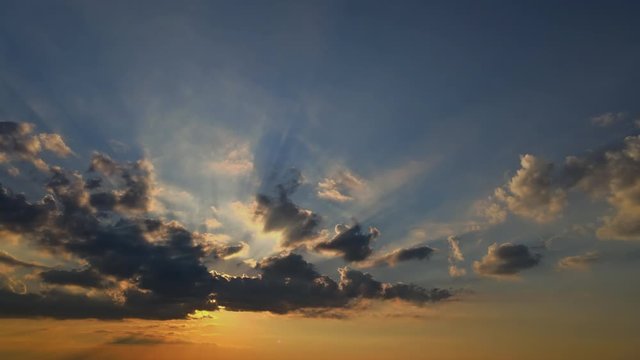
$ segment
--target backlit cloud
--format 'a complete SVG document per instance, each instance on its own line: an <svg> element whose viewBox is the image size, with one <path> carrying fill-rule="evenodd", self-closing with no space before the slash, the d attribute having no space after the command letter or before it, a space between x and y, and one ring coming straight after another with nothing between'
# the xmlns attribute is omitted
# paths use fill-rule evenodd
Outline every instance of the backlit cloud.
<svg viewBox="0 0 640 360"><path fill-rule="evenodd" d="M531 253L527 246L519 244L504 243L499 245L495 243L489 246L487 254L479 261L474 261L474 269L479 275L496 276L512 276L518 274L520 271L531 268L539 264L542 255Z"/></svg>
<svg viewBox="0 0 640 360"><path fill-rule="evenodd" d="M63 139L59 134L39 133L34 133L35 125L23 122L20 123L4 121L0 123L0 164L21 161L30 163L38 169L45 172L48 168L48 164L40 157L43 151L48 151L60 157L65 157L73 153L65 143ZM17 170L11 170L15 175Z"/></svg>

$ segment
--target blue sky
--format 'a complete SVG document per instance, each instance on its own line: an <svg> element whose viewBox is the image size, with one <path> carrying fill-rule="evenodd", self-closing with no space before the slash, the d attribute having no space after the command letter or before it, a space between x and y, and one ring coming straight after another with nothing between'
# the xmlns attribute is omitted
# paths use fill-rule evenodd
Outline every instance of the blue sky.
<svg viewBox="0 0 640 360"><path fill-rule="evenodd" d="M618 208L634 221L640 218L626 188L595 195L587 185L564 186L562 169L566 156L603 153L608 148L624 154L624 138L638 135L640 62L638 3L630 1L533 2L491 1L487 2L277 1L208 2L128 1L91 2L3 1L0 5L0 121L35 123L37 133L59 133L74 154L61 158L48 154L46 162L85 172L94 151L104 152L120 163L146 158L153 164L159 207L153 214L178 220L191 230L206 231L205 220L214 218L222 224L211 229L220 239L245 242L249 249L240 258L246 265L282 250L277 234L264 232L260 219L251 218L256 193L271 193L290 168L297 168L305 179L291 198L295 204L323 216L322 230L331 238L336 224L360 222L365 230L371 225L381 231L373 244L377 256L405 247L426 246L436 250L429 260L367 270L383 281L399 281L483 292L524 291L521 284L509 285L483 275L506 275L475 269L473 263L491 254L490 244L521 244L541 255L541 262L517 268L513 275L535 290L547 287L564 257L582 256L564 267L599 267L585 287L601 289L618 284L620 273L638 272L638 232L623 240L597 233ZM556 164L547 184L531 191L559 191L557 201L567 201L556 214L546 197L538 209L551 217L537 222L509 182L516 178L524 153ZM27 164L11 164L2 169L1 181L37 200L43 192L28 195L46 178ZM342 258L298 247L298 251L328 275L346 264ZM358 184L336 189L350 200L342 201L321 196L322 185L351 174ZM465 258L453 262L467 271L463 276L450 275L450 235L457 238ZM478 209L497 204L507 217L491 223ZM7 249L34 259L24 247L11 245ZM8 174L8 166L20 166L22 178ZM506 199L494 196L496 188L508 189ZM240 272L222 261L218 269ZM565 278L551 284L560 287Z"/></svg>

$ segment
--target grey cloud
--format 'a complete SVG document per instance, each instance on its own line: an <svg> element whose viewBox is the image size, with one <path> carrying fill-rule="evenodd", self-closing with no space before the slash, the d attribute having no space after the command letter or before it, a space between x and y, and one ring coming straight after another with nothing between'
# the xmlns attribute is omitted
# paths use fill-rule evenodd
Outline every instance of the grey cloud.
<svg viewBox="0 0 640 360"><path fill-rule="evenodd" d="M561 269L572 270L584 270L588 269L590 265L599 261L600 259L600 255L597 251L592 251L584 254L572 256L568 256L561 259L557 262L557 267Z"/></svg>
<svg viewBox="0 0 640 360"><path fill-rule="evenodd" d="M42 280L46 283L60 285L75 285L88 288L107 288L113 286L113 282L109 281L97 272L91 269L75 270L60 270L56 269L42 272L39 274Z"/></svg>
<svg viewBox="0 0 640 360"><path fill-rule="evenodd" d="M35 125L28 123L5 122L0 122L0 163L4 162L23 161L31 163L40 170L44 171L48 170L48 166L40 156L43 149L62 157L68 156L72 152L59 134L52 134L42 133L38 134L34 133Z"/></svg>
<svg viewBox="0 0 640 360"><path fill-rule="evenodd" d="M361 299L374 299L383 300L396 299L419 304L444 300L452 296L448 290L438 289L425 289L416 285L383 283L376 280L369 274L346 268L339 269L340 277L339 283L318 273L312 265L296 254L283 254L262 260L256 267L263 273L257 277L233 277L216 273L214 286L216 303L230 310L237 311L269 311L277 313L285 313L300 310L313 311L309 309L348 308Z"/></svg>
<svg viewBox="0 0 640 360"><path fill-rule="evenodd" d="M85 185L87 189L96 190L91 196L92 204L100 209L109 210L115 206L119 206L125 209L145 211L150 210L151 199L151 195L154 185L154 171L153 166L149 161L144 159L123 164L116 162L107 155L95 152L92 156L91 161L90 172L99 174L109 179L111 183L115 183L119 188L111 191L105 190L97 190L102 187L103 181L99 178L93 178L88 185Z"/></svg>
<svg viewBox="0 0 640 360"><path fill-rule="evenodd" d="M222 306L233 311L267 311L283 313L305 309L333 309L348 308L360 298L395 299L417 303L441 300L450 296L447 290L426 290L412 285L380 283L367 274L352 270L341 270L340 283L321 274L298 254L281 254L258 261L255 269L259 277L231 276L210 272L203 262L212 254L223 257L241 250L241 245L219 246L212 250L201 234L193 233L178 223L148 217L147 197L153 181L152 165L143 161L121 164L102 154L94 154L90 171L102 180L88 185L82 174L53 167L44 188L48 195L34 203L0 185L0 230L21 234L21 239L53 254L71 257L86 264L84 269L52 269L42 272L39 277L47 286L28 290L23 286L10 286L2 289L0 295L0 317L35 317L116 319L125 318L169 319L185 317L196 310L215 310ZM307 241L317 235L319 216L294 204L289 198L301 182L299 177L279 185L278 197L258 196L266 229L284 231L291 246ZM347 259L363 259L371 253L369 243L379 233L374 228L365 234L355 225L324 245L329 249L342 252ZM64 285L74 285L92 290L84 293L66 291ZM422 255L411 253L397 256L403 259ZM3 261L18 264L17 260L5 256Z"/></svg>
<svg viewBox="0 0 640 360"><path fill-rule="evenodd" d="M320 243L315 246L315 250L334 252L342 256L345 260L350 262L355 261L361 261L367 259L373 252L371 245L372 240L379 236L379 230L371 226L368 232L363 232L360 225L356 223L352 226L340 225L336 226L336 230L337 234L331 239Z"/></svg>
<svg viewBox="0 0 640 360"><path fill-rule="evenodd" d="M527 246L519 244L504 243L499 245L495 243L488 247L488 253L479 261L474 261L474 268L477 273L481 275L493 275L497 276L514 275L523 270L531 268L539 264L542 255L531 253Z"/></svg>
<svg viewBox="0 0 640 360"><path fill-rule="evenodd" d="M565 174L567 181L567 186L584 191L595 198L605 199L616 210L612 215L604 216L602 225L597 231L597 236L603 239L630 240L640 240L640 135L626 137L621 146L615 148L597 152L581 157L572 156L567 158L565 164Z"/></svg>
<svg viewBox="0 0 640 360"><path fill-rule="evenodd" d="M300 176L296 177L294 176L288 181L277 186L277 196L271 196L259 193L256 197L257 206L256 213L264 222L264 231L282 231L284 239L282 246L293 248L299 246L308 241L316 239L319 235L319 228L322 219L319 215L309 210L300 207L291 201L289 197L297 189L301 182Z"/></svg>
<svg viewBox="0 0 640 360"><path fill-rule="evenodd" d="M429 258L434 253L434 249L428 246L416 246L414 247L397 249L391 252L377 256L370 260L363 263L362 266L367 267L372 267L395 266L399 263L414 260L424 260Z"/></svg>

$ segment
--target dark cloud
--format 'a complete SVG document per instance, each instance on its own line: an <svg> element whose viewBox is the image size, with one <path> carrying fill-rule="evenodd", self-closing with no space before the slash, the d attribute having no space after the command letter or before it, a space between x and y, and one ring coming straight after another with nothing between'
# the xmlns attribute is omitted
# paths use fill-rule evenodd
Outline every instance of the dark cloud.
<svg viewBox="0 0 640 360"><path fill-rule="evenodd" d="M119 187L115 190L110 191L104 190L91 194L91 203L98 208L109 210L117 205L125 209L145 211L149 209L151 202L151 192L154 186L153 177L153 165L147 160L140 160L123 164L116 162L107 155L95 152L92 156L89 171L103 176ZM95 190L102 187L102 179L98 178L92 178L89 184L84 186L88 189Z"/></svg>
<svg viewBox="0 0 640 360"><path fill-rule="evenodd" d="M418 304L443 300L452 296L448 290L436 289L427 290L415 285L383 283L375 280L371 275L347 268L339 269L341 279L337 282L316 272L313 266L297 254L282 254L262 261L255 267L263 272L259 277L232 277L217 274L214 296L218 304L230 310L239 311L269 311L277 313L284 313L304 309L306 313L314 309L348 308L361 299L376 299L380 300L397 299Z"/></svg>
<svg viewBox="0 0 640 360"><path fill-rule="evenodd" d="M373 267L396 266L398 263L413 260L424 260L429 258L434 253L434 249L428 246L416 246L414 247L397 249L389 253L380 255L360 265L366 267Z"/></svg>
<svg viewBox="0 0 640 360"><path fill-rule="evenodd" d="M82 270L50 270L39 273L41 278L45 283L60 285L74 285L89 288L107 288L113 286L113 282L109 281L97 272L91 269L86 269Z"/></svg>
<svg viewBox="0 0 640 360"><path fill-rule="evenodd" d="M360 225L357 223L350 227L343 225L336 226L336 230L337 234L330 240L316 244L315 250L334 252L342 256L345 260L350 262L355 261L361 261L366 259L372 254L371 241L379 236L379 231L375 227L370 227L367 233L363 232Z"/></svg>
<svg viewBox="0 0 640 360"><path fill-rule="evenodd" d="M108 319L140 318L147 319L169 319L184 318L189 312L193 311L193 306L178 302L169 302L151 295L137 292L128 294L126 302L121 303L107 297L92 297L87 295L71 293L59 290L52 290L39 293L29 293L21 294L5 289L0 289L0 317L9 318L51 317L61 319L80 319L85 318ZM216 308L206 303L202 303L196 308L213 310Z"/></svg>
<svg viewBox="0 0 640 360"><path fill-rule="evenodd" d="M0 293L0 317L36 317L120 319L129 317L155 319L185 318L196 310L215 310L222 306L233 311L267 311L283 313L305 309L312 312L316 309L347 309L360 299L399 299L416 303L441 300L449 296L448 292L427 290L411 285L380 283L367 274L352 270L342 270L339 283L319 272L298 254L281 254L260 260L255 267L258 277L232 276L210 272L204 262L212 257L224 258L244 250L245 244L211 244L204 235L190 231L177 222L151 218L148 213L153 175L151 164L144 161L121 164L102 154L94 154L90 170L101 179L88 185L81 173L51 167L44 189L48 194L39 201L32 202L0 185L0 230L21 234L22 239L50 253L71 258L86 264L84 269L49 269L40 273L39 278L46 286L32 288L30 293L21 280L8 278ZM265 230L284 231L287 246L296 246L318 236L319 216L294 204L289 198L301 182L299 176L278 186L278 197L258 195L259 215L265 219ZM373 228L365 235L356 224L325 244L326 249L340 252L348 259L364 259L371 253L369 243L379 233ZM7 255L1 261L19 266L32 266ZM80 286L88 291L67 291L66 285ZM411 252L397 257L403 259L423 256Z"/></svg>
<svg viewBox="0 0 640 360"><path fill-rule="evenodd" d="M319 228L322 219L319 215L309 210L301 208L290 200L289 196L295 192L302 181L298 171L298 176L291 176L289 180L276 186L277 190L277 196L272 196L261 194L256 195L257 206L256 213L264 222L264 231L282 231L284 240L282 245L286 247L293 248L297 247L310 240L316 239L319 234Z"/></svg>
<svg viewBox="0 0 640 360"><path fill-rule="evenodd" d="M521 271L535 266L539 264L541 258L540 254L532 254L527 246L519 244L504 243L499 245L494 243L488 249L488 253L479 261L474 261L474 268L477 273L483 275L515 275Z"/></svg>
<svg viewBox="0 0 640 360"><path fill-rule="evenodd" d="M0 184L0 226L5 229L18 233L31 231L31 229L38 228L47 223L55 208L55 202L52 196L46 196L38 202L34 203L29 202L23 194L15 194L9 189Z"/></svg>

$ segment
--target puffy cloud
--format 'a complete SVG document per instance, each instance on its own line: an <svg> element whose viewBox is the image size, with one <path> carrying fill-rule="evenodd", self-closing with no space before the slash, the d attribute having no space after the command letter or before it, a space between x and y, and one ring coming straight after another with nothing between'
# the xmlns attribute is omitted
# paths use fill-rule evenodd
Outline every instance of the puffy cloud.
<svg viewBox="0 0 640 360"><path fill-rule="evenodd" d="M600 256L598 252L592 251L584 254L572 256L568 256L563 258L558 261L557 266L559 269L576 270L584 270L588 269L590 265L600 260Z"/></svg>
<svg viewBox="0 0 640 360"><path fill-rule="evenodd" d="M562 188L553 186L552 181L552 177L553 165L543 160L532 155L527 154L521 157L521 168L505 187L498 188L495 192L495 198L506 205L509 210L518 215L535 221L541 223L552 221L558 217L566 204L566 193Z"/></svg>
<svg viewBox="0 0 640 360"><path fill-rule="evenodd" d="M357 223L350 227L340 224L336 226L336 234L332 239L318 243L315 247L316 250L330 252L338 254L343 257L345 261L361 261L367 259L371 255L373 251L370 245L373 240L378 237L380 233L378 229L371 226L367 232L363 232L360 225Z"/></svg>
<svg viewBox="0 0 640 360"><path fill-rule="evenodd" d="M640 240L640 135L625 137L622 144L605 150L592 152L584 156L568 156L560 173L553 177L553 165L531 155L521 156L521 168L506 186L496 189L494 197L488 201L478 203L478 212L488 218L489 222L496 223L503 221L505 216L503 205L512 212L523 217L542 223L558 218L566 204L567 192L571 190L581 191L596 199L604 199L612 206L613 212L602 217L602 226L595 232L600 239L631 240Z"/></svg>
<svg viewBox="0 0 640 360"><path fill-rule="evenodd" d="M360 178L347 169L339 169L332 175L319 182L317 186L317 196L320 198L337 202L345 202L353 200L359 195L363 195L366 190L367 192L367 184L364 179Z"/></svg>
<svg viewBox="0 0 640 360"><path fill-rule="evenodd" d="M540 261L541 255L531 253L527 246L519 244L504 243L499 245L495 243L489 246L487 254L479 261L474 261L474 269L479 275L498 276L505 276L516 275L521 271L536 266Z"/></svg>
<svg viewBox="0 0 640 360"><path fill-rule="evenodd" d="M4 162L23 161L31 163L37 168L42 171L46 171L49 167L46 163L40 156L43 149L62 157L72 154L71 149L67 146L62 138L59 134L34 133L35 125L28 123L4 122L0 122L0 163Z"/></svg>
<svg viewBox="0 0 640 360"><path fill-rule="evenodd" d="M596 198L604 198L613 206L614 214L603 217L603 224L597 231L597 236L603 239L632 240L640 240L640 135L625 138L621 147L594 153L584 157L571 156L566 159L565 166L565 174L567 178L568 186L581 190Z"/></svg>
<svg viewBox="0 0 640 360"><path fill-rule="evenodd" d="M595 116L590 119L592 124L592 125L600 127L607 127L624 120L627 116L627 113L622 112L615 113L611 112L606 113Z"/></svg>
<svg viewBox="0 0 640 360"><path fill-rule="evenodd" d="M364 267L381 267L388 266L392 267L397 265L397 263L414 260L424 260L429 258L434 253L434 249L428 246L415 246L413 247L397 249L386 254L383 254L361 264L360 265Z"/></svg>

